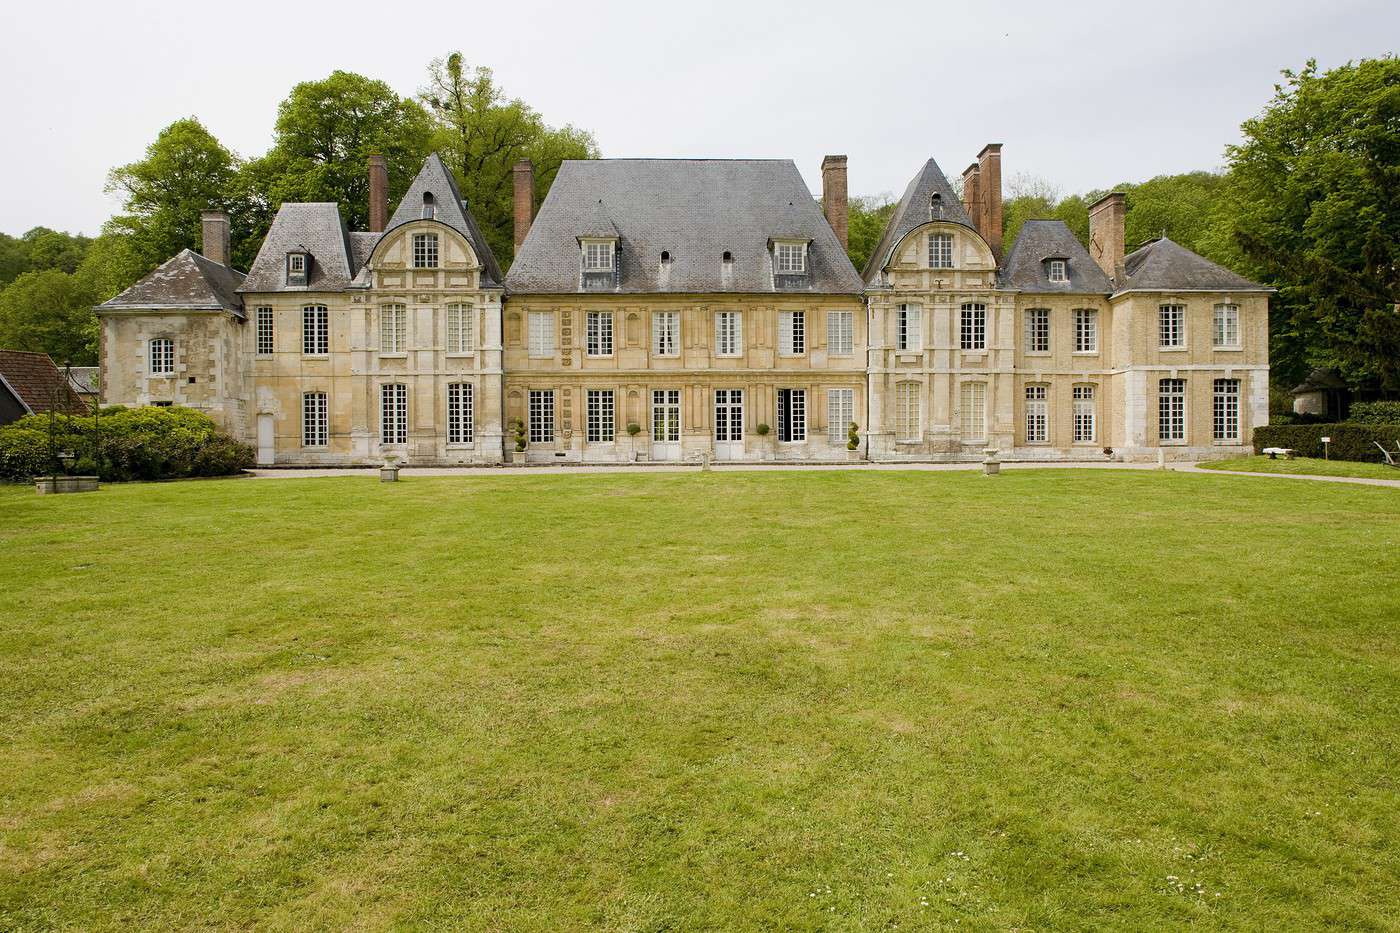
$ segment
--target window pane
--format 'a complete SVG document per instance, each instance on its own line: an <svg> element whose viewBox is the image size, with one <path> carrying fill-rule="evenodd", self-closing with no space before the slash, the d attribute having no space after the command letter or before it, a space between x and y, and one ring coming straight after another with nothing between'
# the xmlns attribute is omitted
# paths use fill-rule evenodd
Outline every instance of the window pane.
<svg viewBox="0 0 1400 933"><path fill-rule="evenodd" d="M402 384L386 384L381 387L381 444L406 444L407 426L407 387Z"/></svg>
<svg viewBox="0 0 1400 933"><path fill-rule="evenodd" d="M731 356L739 355L742 351L741 322L741 313L734 311L716 312L715 320L716 334L716 355Z"/></svg>
<svg viewBox="0 0 1400 933"><path fill-rule="evenodd" d="M468 383L453 383L448 386L448 442L454 444L468 444L474 441L474 397L473 386Z"/></svg>
<svg viewBox="0 0 1400 933"><path fill-rule="evenodd" d="M589 443L612 442L615 436L615 399L613 390L590 390L586 394L586 438Z"/></svg>
<svg viewBox="0 0 1400 933"><path fill-rule="evenodd" d="M1161 305L1159 312L1159 345L1164 348L1176 348L1185 346L1184 328L1185 324L1185 306L1179 304Z"/></svg>
<svg viewBox="0 0 1400 933"><path fill-rule="evenodd" d="M1215 379L1213 385L1213 440L1239 443L1240 433L1240 379Z"/></svg>
<svg viewBox="0 0 1400 933"><path fill-rule="evenodd" d="M834 446L844 446L848 439L847 435L849 426L854 419L854 390L848 388L828 390L828 408L827 413L828 443Z"/></svg>
<svg viewBox="0 0 1400 933"><path fill-rule="evenodd" d="M1050 351L1050 311L1046 309L1029 309L1026 313L1026 353L1045 353Z"/></svg>
<svg viewBox="0 0 1400 933"><path fill-rule="evenodd" d="M806 440L806 397L804 389L778 389L778 440L785 442L802 442Z"/></svg>
<svg viewBox="0 0 1400 933"><path fill-rule="evenodd" d="M722 442L737 442L743 440L743 391L739 389L716 389L715 394L715 440Z"/></svg>
<svg viewBox="0 0 1400 933"><path fill-rule="evenodd" d="M1025 410L1026 426L1025 430L1027 443L1044 443L1048 441L1048 419L1047 388L1043 385L1027 385L1025 389Z"/></svg>
<svg viewBox="0 0 1400 933"><path fill-rule="evenodd" d="M1185 379L1161 379L1159 383L1159 441L1181 441L1185 439Z"/></svg>
<svg viewBox="0 0 1400 933"><path fill-rule="evenodd" d="M953 235L944 233L936 233L929 236L929 264L931 268L940 269L953 268Z"/></svg>
<svg viewBox="0 0 1400 933"><path fill-rule="evenodd" d="M315 392L303 394L302 427L302 442L304 446L324 446L328 444L327 397L325 393Z"/></svg>
<svg viewBox="0 0 1400 933"><path fill-rule="evenodd" d="M986 346L986 306L979 303L968 303L962 305L960 319L960 344L962 350L984 350Z"/></svg>
<svg viewBox="0 0 1400 933"><path fill-rule="evenodd" d="M275 351L273 309L269 307L258 307L257 312L256 351L257 355L270 355Z"/></svg>
<svg viewBox="0 0 1400 933"><path fill-rule="evenodd" d="M1097 336L1097 311L1092 309L1075 309L1074 314L1075 344L1075 352L1086 353L1094 353L1098 351Z"/></svg>
<svg viewBox="0 0 1400 933"><path fill-rule="evenodd" d="M418 268L436 268L438 264L438 239L437 234L427 233L425 234L415 234L413 238L413 267Z"/></svg>
<svg viewBox="0 0 1400 933"><path fill-rule="evenodd" d="M1096 437L1096 420L1094 396L1094 387L1089 385L1080 385L1073 388L1073 429L1075 442L1093 442Z"/></svg>
<svg viewBox="0 0 1400 933"><path fill-rule="evenodd" d="M984 440L986 436L985 417L985 382L962 383L960 393L961 433L964 441L977 441Z"/></svg>
<svg viewBox="0 0 1400 933"><path fill-rule="evenodd" d="M328 353L328 312L325 306L308 306L303 309L303 354L308 355L324 355Z"/></svg>
<svg viewBox="0 0 1400 933"><path fill-rule="evenodd" d="M828 353L839 355L845 355L853 353L853 343L854 313L849 311L834 311L828 313L827 325L828 331Z"/></svg>
<svg viewBox="0 0 1400 933"><path fill-rule="evenodd" d="M554 312L529 312L528 355L533 357L544 356L552 356L554 352Z"/></svg>
<svg viewBox="0 0 1400 933"><path fill-rule="evenodd" d="M921 439L922 431L920 416L922 387L920 383L907 381L896 384L896 434L898 439L908 441L916 441Z"/></svg>
<svg viewBox="0 0 1400 933"><path fill-rule="evenodd" d="M896 350L918 350L922 348L921 307L917 305L901 305L896 311Z"/></svg>
<svg viewBox="0 0 1400 933"><path fill-rule="evenodd" d="M552 443L554 439L554 390L530 390L528 413L529 443Z"/></svg>
<svg viewBox="0 0 1400 933"><path fill-rule="evenodd" d="M679 312L673 311L653 312L653 354L661 356L670 356L679 354Z"/></svg>

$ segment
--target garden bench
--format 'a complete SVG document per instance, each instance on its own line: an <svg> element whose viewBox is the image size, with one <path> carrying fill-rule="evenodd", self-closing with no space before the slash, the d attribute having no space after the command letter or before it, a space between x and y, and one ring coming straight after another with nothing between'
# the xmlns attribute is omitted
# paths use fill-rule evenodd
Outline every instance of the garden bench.
<svg viewBox="0 0 1400 933"><path fill-rule="evenodd" d="M1294 450L1290 448L1274 447L1266 447L1261 452L1270 459L1277 459L1280 455L1285 459L1292 459Z"/></svg>

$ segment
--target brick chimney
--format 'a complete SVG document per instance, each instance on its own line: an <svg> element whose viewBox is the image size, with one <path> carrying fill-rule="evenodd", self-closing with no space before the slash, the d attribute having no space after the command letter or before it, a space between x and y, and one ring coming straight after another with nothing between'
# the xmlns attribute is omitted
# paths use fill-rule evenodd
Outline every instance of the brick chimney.
<svg viewBox="0 0 1400 933"><path fill-rule="evenodd" d="M514 191L513 202L514 226L514 245L517 250L524 242L532 224L534 211L534 178L532 162L526 158L514 163L513 170Z"/></svg>
<svg viewBox="0 0 1400 933"><path fill-rule="evenodd" d="M368 159L369 201L369 232L383 232L388 222L388 179L386 158L381 154L371 154Z"/></svg>
<svg viewBox="0 0 1400 933"><path fill-rule="evenodd" d="M1088 251L1100 267L1116 284L1121 285L1124 280L1125 232L1126 205L1124 192L1110 192L1089 207L1090 242Z"/></svg>
<svg viewBox="0 0 1400 933"><path fill-rule="evenodd" d="M226 212L209 210L201 213L202 230L202 255L209 260L228 267L231 261L230 230L229 216Z"/></svg>
<svg viewBox="0 0 1400 933"><path fill-rule="evenodd" d="M835 233L843 249L848 247L848 204L847 155L827 155L822 162L822 196L823 210L829 224Z"/></svg>
<svg viewBox="0 0 1400 933"><path fill-rule="evenodd" d="M982 217L979 223L979 230L990 245L996 258L1001 259L1003 242L1003 213L1001 156L1002 143L990 143L985 146L978 156L978 194L982 203Z"/></svg>
<svg viewBox="0 0 1400 933"><path fill-rule="evenodd" d="M982 202L979 190L979 179L980 167L978 163L972 163L963 173L963 204L974 226L980 233L983 229L982 210Z"/></svg>

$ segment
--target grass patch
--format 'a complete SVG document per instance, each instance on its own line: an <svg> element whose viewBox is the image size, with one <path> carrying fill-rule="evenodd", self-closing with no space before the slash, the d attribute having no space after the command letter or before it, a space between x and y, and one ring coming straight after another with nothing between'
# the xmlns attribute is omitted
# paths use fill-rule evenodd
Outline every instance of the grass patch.
<svg viewBox="0 0 1400 933"><path fill-rule="evenodd" d="M1391 929L1400 913L1400 635L1400 499L1392 490L1334 484L1267 484L1169 472L1023 470L992 479L964 472L819 472L414 478L392 485L350 478L112 486L95 495L40 498L26 488L0 488L0 929L711 929L1078 928Z"/></svg>
<svg viewBox="0 0 1400 933"><path fill-rule="evenodd" d="M1305 475L1351 477L1395 480L1400 481L1400 469L1383 464L1351 461L1329 460L1317 458L1271 459L1265 456L1247 456L1198 464L1203 469Z"/></svg>

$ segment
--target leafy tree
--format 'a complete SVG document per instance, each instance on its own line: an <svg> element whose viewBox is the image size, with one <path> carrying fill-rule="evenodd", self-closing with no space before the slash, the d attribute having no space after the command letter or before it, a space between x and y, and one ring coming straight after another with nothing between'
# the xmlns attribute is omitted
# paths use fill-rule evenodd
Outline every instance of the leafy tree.
<svg viewBox="0 0 1400 933"><path fill-rule="evenodd" d="M337 69L327 79L299 83L279 106L272 150L248 166L242 187L254 215L261 213L267 223L282 201L338 201L351 229L365 229L368 224L367 158L374 153L384 154L388 167L391 200L400 197L430 151L433 125L428 113L417 102L398 96L387 83Z"/></svg>
<svg viewBox="0 0 1400 933"><path fill-rule="evenodd" d="M1183 174L1158 176L1139 184L1125 184L1113 189L1124 191L1126 196L1125 240L1130 250L1138 244L1165 235L1181 245L1203 255L1209 255L1207 243L1225 182L1225 176L1216 172L1198 171Z"/></svg>
<svg viewBox="0 0 1400 933"><path fill-rule="evenodd" d="M1242 124L1243 143L1226 148L1230 169L1210 246L1219 253L1237 256L1246 274L1280 288L1272 306L1271 339L1275 368L1282 362L1296 379L1311 364L1336 365L1353 385L1376 384L1389 391L1400 391L1400 172L1400 59L1391 56L1348 64L1320 74L1314 60L1299 72L1288 71L1262 115Z"/></svg>
<svg viewBox="0 0 1400 933"><path fill-rule="evenodd" d="M91 242L88 237L52 230L45 227L35 227L19 238L0 234L0 286L10 282L24 272L52 269L73 273L81 262Z"/></svg>
<svg viewBox="0 0 1400 933"><path fill-rule="evenodd" d="M856 269L862 273L872 253L877 246L897 202L889 192L876 195L850 198L848 204L848 255Z"/></svg>
<svg viewBox="0 0 1400 933"><path fill-rule="evenodd" d="M97 321L92 309L96 302L92 292L79 277L58 269L25 272L0 292L0 347L46 353L61 365L66 361L79 365L89 365L96 362Z"/></svg>
<svg viewBox="0 0 1400 933"><path fill-rule="evenodd" d="M513 165L522 158L534 162L536 201L544 197L563 160L598 158L599 150L591 134L567 125L557 129L547 126L540 115L519 99L507 99L502 89L495 85L491 69L483 67L468 68L459 51L430 63L428 85L419 94L437 121L432 143L452 170L490 246L504 267L513 257Z"/></svg>

